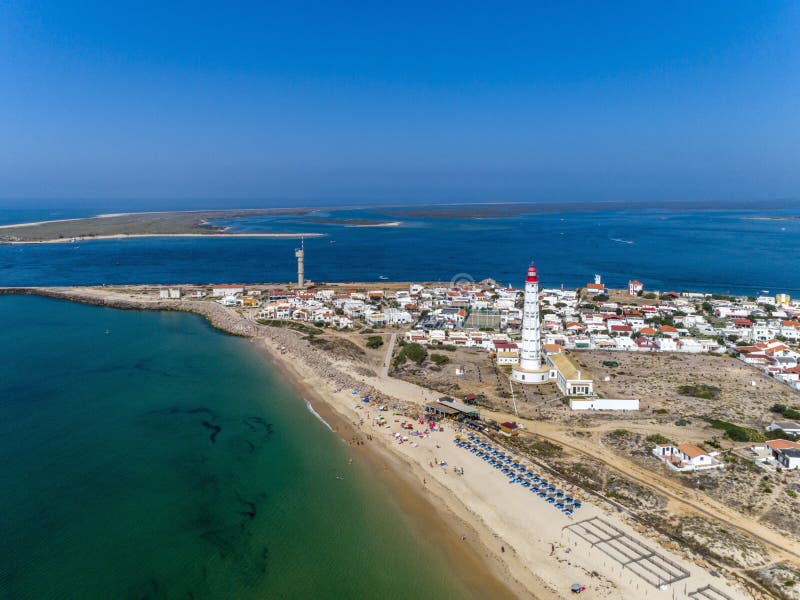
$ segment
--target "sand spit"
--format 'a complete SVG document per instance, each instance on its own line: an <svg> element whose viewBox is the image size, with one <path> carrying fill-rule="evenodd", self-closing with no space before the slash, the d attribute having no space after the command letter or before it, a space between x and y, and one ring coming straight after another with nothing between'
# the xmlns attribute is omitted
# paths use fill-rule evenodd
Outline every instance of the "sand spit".
<svg viewBox="0 0 800 600"><path fill-rule="evenodd" d="M407 412L414 412L434 394L409 382L378 376L361 376L348 364L314 347L296 331L260 325L244 317L240 312L209 301L145 299L110 288L0 288L0 293L33 294L98 305L128 309L181 310L204 315L213 326L233 334L253 338L256 346L263 350L328 424L354 448L354 455L367 463L392 486L396 486L398 501L407 508L406 512L451 556L453 567L473 584L486 587L485 597L545 598L571 598L570 585L577 582L587 586L586 598L678 598L710 585L733 598L754 598L739 586L712 576L707 567L697 564L642 534L642 528L606 503L596 503L576 488L569 492L585 499L583 509L571 519L519 485L512 485L485 462L453 444L454 425L446 422L444 431L400 442L395 434L400 432L400 417L379 411L375 403L361 403L361 397L367 395L389 406L407 406ZM602 519L657 554L679 565L689 577L660 590L574 533L573 526L588 519ZM379 426L374 418L384 414L388 423Z"/></svg>
<svg viewBox="0 0 800 600"><path fill-rule="evenodd" d="M122 234L87 236L41 240L10 241L2 243L15 245L20 244L41 244L74 243L88 241L133 238L278 238L293 239L305 237L322 237L326 234L310 232L306 233L186 233L162 234Z"/></svg>

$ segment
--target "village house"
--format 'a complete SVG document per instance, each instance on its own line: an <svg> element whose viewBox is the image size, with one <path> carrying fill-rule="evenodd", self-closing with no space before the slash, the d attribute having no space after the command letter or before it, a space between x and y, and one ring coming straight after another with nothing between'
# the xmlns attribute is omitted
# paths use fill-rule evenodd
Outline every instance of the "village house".
<svg viewBox="0 0 800 600"><path fill-rule="evenodd" d="M212 287L212 297L218 298L222 298L228 296L233 296L244 293L244 287L240 285L235 285L221 284Z"/></svg>
<svg viewBox="0 0 800 600"><path fill-rule="evenodd" d="M631 296L636 296L644 290L643 283L637 280L630 280L628 283L628 294Z"/></svg>
<svg viewBox="0 0 800 600"><path fill-rule="evenodd" d="M724 464L701 448L697 446L689 444L680 444L676 446L669 444L657 444L652 452L654 456L661 460L671 468L681 472L716 469L724 467Z"/></svg>
<svg viewBox="0 0 800 600"><path fill-rule="evenodd" d="M781 439L776 440L768 440L765 445L771 453L773 458L784 468L792 470L800 468L800 443Z"/></svg>
<svg viewBox="0 0 800 600"><path fill-rule="evenodd" d="M509 341L497 340L493 340L493 351L498 365L515 365L519 363L519 350L518 345Z"/></svg>

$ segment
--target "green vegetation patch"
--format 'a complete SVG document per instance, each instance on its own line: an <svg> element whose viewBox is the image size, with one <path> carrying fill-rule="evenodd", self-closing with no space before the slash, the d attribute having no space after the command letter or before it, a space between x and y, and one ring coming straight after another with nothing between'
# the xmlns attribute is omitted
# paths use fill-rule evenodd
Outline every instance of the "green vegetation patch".
<svg viewBox="0 0 800 600"><path fill-rule="evenodd" d="M727 438L733 441L742 442L760 442L765 440L766 436L762 433L754 429L737 425L717 419L707 419L708 423L713 427L724 431Z"/></svg>
<svg viewBox="0 0 800 600"><path fill-rule="evenodd" d="M436 354L434 353L430 355L430 360L437 365L441 366L446 364L450 362L450 357L440 354Z"/></svg>
<svg viewBox="0 0 800 600"><path fill-rule="evenodd" d="M678 392L682 395L704 399L715 399L719 398L721 390L717 387L704 384L695 384L693 385L682 385L678 388Z"/></svg>
<svg viewBox="0 0 800 600"><path fill-rule="evenodd" d="M420 364L425 361L428 355L427 351L424 347L417 343L412 342L404 345L394 359L395 365L403 364L407 360Z"/></svg>
<svg viewBox="0 0 800 600"><path fill-rule="evenodd" d="M669 444L673 442L661 434L655 433L657 434L652 434L646 438L646 442L647 441L654 444Z"/></svg>
<svg viewBox="0 0 800 600"><path fill-rule="evenodd" d="M373 349L378 348L384 344L382 336L378 335L373 335L368 338L366 342L366 346Z"/></svg>
<svg viewBox="0 0 800 600"><path fill-rule="evenodd" d="M783 416L788 419L795 420L800 420L800 411L795 407L788 407L782 404L776 404L771 407L771 411L782 415Z"/></svg>

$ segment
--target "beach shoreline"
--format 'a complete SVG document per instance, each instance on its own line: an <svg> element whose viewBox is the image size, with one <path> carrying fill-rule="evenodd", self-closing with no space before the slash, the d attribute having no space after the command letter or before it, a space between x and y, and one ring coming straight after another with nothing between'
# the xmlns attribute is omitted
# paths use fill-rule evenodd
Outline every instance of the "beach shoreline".
<svg viewBox="0 0 800 600"><path fill-rule="evenodd" d="M254 349L262 358L301 399L309 403L337 437L349 445L354 458L392 492L392 497L412 531L420 540L427 539L440 548L448 565L479 598L516 598L532 600L551 600L562 596L548 592L545 582L539 582L543 587L534 594L529 586L517 581L495 551L490 550L484 540L496 538L489 530L479 531L480 525L471 520L469 513L453 510L454 497L448 497L449 491L432 480L426 486L424 473L411 462L388 448L381 438L366 439L369 434L355 424L341 403L321 390L328 386L323 379L308 372L307 365L285 359L269 338L256 333L262 326L230 320L230 314L220 305L208 302L164 301L143 302L109 296L108 292L94 288L0 288L0 295L36 295L52 299L126 310L156 310L190 312L204 317L212 327L231 335L250 338ZM362 439L363 445L349 444L353 439ZM280 335L292 333L278 329L273 332Z"/></svg>
<svg viewBox="0 0 800 600"><path fill-rule="evenodd" d="M510 574L484 544L474 526L447 506L444 490L422 484L419 473L411 463L384 447L380 440L364 432L338 404L319 390L319 382L312 379L292 362L286 361L269 341L262 338L253 340L255 348L294 391L307 402L338 438L348 445L354 458L385 486L389 489L404 518L417 537L429 539L441 549L449 567L472 589L477 591L480 597L493 598L521 598L543 600L557 596L536 595L508 585ZM354 440L362 441L364 445L352 444Z"/></svg>
<svg viewBox="0 0 800 600"><path fill-rule="evenodd" d="M376 411L376 400L390 404L395 400L417 414L422 403L436 396L407 382L382 375L362 373L358 367L312 346L296 331L259 324L215 302L192 300L144 299L125 289L80 287L66 288L0 288L0 294L32 294L114 308L187 311L202 315L215 327L234 335L252 338L256 348L262 349L288 382L346 442L349 435L368 439L353 452L392 488L412 523L428 531L426 518L434 517L431 527L440 532L435 543L444 544L456 570L497 591L505 587L516 597L545 599L570 597L569 584L582 581L592 589L592 597L627 598L640 594L641 581L614 563L607 563L607 556L570 532L567 526L576 523L516 486L500 485L507 482L488 465L451 443L456 423L444 422L445 431L401 442L393 430L401 426L375 424ZM604 504L585 500L580 520L600 518L645 543L647 539L629 518ZM681 564L690 575L692 587L715 582L711 574L684 556ZM670 598L674 588L648 588L648 598ZM506 592L490 591L486 597L508 597ZM374 398L370 404L361 404L361 394ZM657 553L660 545L651 539L647 544ZM734 598L751 597L736 589ZM466 532L466 543L459 537Z"/></svg>

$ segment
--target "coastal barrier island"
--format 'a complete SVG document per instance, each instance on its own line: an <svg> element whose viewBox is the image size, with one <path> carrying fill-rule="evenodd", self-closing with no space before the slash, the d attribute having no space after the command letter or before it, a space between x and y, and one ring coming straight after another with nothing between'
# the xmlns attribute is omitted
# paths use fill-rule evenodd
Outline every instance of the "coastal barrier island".
<svg viewBox="0 0 800 600"><path fill-rule="evenodd" d="M252 209L174 212L153 212L98 215L94 217L37 222L0 226L0 243L43 243L64 242L94 239L108 239L130 237L180 236L241 237L313 237L321 234L310 232L284 233L233 233L226 226L217 225L214 221L267 215L280 216L307 214L311 210L303 209Z"/></svg>
<svg viewBox="0 0 800 600"><path fill-rule="evenodd" d="M797 578L800 544L791 514L798 471L763 470L749 457L748 448L764 441L762 421L768 418L777 398L789 414L797 393L740 360L720 353L658 352L615 352L601 349L569 350L570 358L594 380L599 397L641 394L640 411L572 411L555 385L509 388L510 367L498 363L498 353L458 344L456 331L441 344L411 342L417 323L393 326L357 318L348 326L345 314L323 314L335 298L369 298L387 314L408 289L438 289L439 284L374 283L321 285L312 290L291 290L284 284L205 286L120 286L53 288L1 288L0 293L31 294L121 309L174 310L198 313L220 330L251 339L348 444L383 460L398 481L424 494L456 543L475 550L497 581L504 581L517 597L568 598L572 582L608 598L661 597L704 589L725 598L795 597L786 582ZM686 444L712 446L725 468L679 473L651 454L652 449L670 444L687 449ZM317 299L318 307L280 312L289 298ZM653 300L634 296L628 302L641 308ZM627 292L608 290L610 297L621 301ZM453 418L462 410L476 418ZM739 441L742 433L757 441Z"/></svg>

